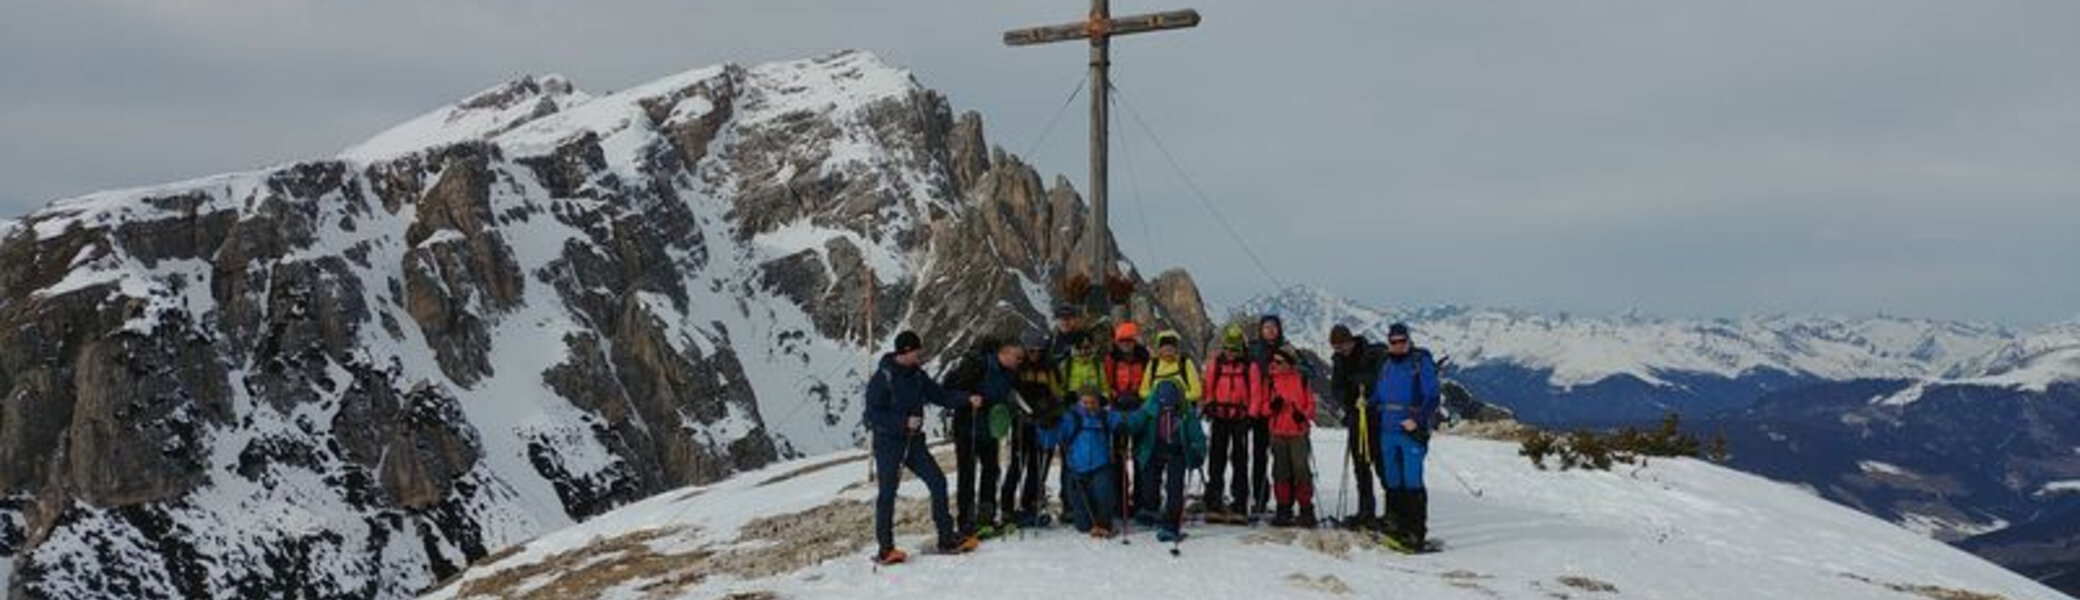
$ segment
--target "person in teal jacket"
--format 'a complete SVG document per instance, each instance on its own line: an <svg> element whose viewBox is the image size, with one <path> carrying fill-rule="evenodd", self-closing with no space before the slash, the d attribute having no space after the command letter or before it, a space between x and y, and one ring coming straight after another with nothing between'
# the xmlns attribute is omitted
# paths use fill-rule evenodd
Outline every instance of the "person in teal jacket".
<svg viewBox="0 0 2080 600"><path fill-rule="evenodd" d="M1144 523L1158 527L1158 540L1168 542L1182 539L1185 477L1188 470L1197 468L1205 461L1208 443L1196 403L1186 402L1184 390L1174 381L1162 381L1156 385L1150 398L1138 410L1127 415L1127 427L1137 439L1137 472L1162 477L1160 489L1155 485L1137 486L1139 514L1135 517ZM1156 506L1162 506L1160 516L1156 512Z"/></svg>

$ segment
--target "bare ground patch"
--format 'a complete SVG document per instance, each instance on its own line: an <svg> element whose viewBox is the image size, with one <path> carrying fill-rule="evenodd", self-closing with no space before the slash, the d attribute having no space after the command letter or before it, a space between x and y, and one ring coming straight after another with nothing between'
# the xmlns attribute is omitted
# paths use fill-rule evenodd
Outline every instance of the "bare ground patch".
<svg viewBox="0 0 2080 600"><path fill-rule="evenodd" d="M766 479L758 483L755 487L764 487L787 481L842 465L866 461L871 455L856 456L833 459L798 468Z"/></svg>
<svg viewBox="0 0 2080 600"><path fill-rule="evenodd" d="M1566 587L1586 592L1597 593L1609 593L1614 594L1618 592L1618 588L1614 584L1591 578L1571 575L1558 577L1556 581Z"/></svg>
<svg viewBox="0 0 2080 600"><path fill-rule="evenodd" d="M1931 585L1884 582L1851 573L1841 573L1842 577L1901 593L1914 595L1933 600L2008 600L2005 596L1980 592Z"/></svg>
<svg viewBox="0 0 2080 600"><path fill-rule="evenodd" d="M609 590L632 590L647 598L672 598L716 576L730 576L742 579L757 579L792 572L872 546L872 503L861 500L836 501L801 512L761 518L743 526L736 541L689 550L659 551L660 543L696 537L690 528L667 528L639 530L555 554L535 563L513 567L463 584L459 598L514 598L524 600L576 600L600 597ZM899 498L895 523L898 536L931 532L927 502Z"/></svg>
<svg viewBox="0 0 2080 600"><path fill-rule="evenodd" d="M1311 577L1303 573L1296 572L1289 574L1286 578L1290 584L1297 588L1323 592L1336 595L1350 595L1353 591L1346 583L1333 575L1325 574L1318 577Z"/></svg>

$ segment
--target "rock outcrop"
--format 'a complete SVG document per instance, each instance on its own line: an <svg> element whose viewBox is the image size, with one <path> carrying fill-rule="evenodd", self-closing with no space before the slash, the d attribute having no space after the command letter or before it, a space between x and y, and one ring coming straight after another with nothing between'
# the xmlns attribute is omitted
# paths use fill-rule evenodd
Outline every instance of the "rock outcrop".
<svg viewBox="0 0 2080 600"><path fill-rule="evenodd" d="M34 598L286 596L321 598L405 598L472 561L541 532L677 486L710 482L775 460L858 445L859 387L896 329L917 328L944 359L975 334L1039 327L1061 266L1090 244L1077 192L985 142L982 121L868 54L849 52L807 61L701 69L596 98L553 76L521 79L414 120L332 158L163 186L65 199L0 228L0 557L12 561L10 596ZM1171 272L1147 287L1156 313L1201 339L1210 328L1189 277Z"/></svg>

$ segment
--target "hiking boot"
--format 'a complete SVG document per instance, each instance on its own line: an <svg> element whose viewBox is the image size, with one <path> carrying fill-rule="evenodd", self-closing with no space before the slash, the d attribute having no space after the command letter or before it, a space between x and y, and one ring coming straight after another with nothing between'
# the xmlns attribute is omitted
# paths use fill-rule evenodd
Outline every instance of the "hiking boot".
<svg viewBox="0 0 2080 600"><path fill-rule="evenodd" d="M941 540L936 548L942 553L949 554L961 554L973 551L978 548L981 542L979 538L971 535L957 540Z"/></svg>
<svg viewBox="0 0 2080 600"><path fill-rule="evenodd" d="M1311 529L1316 528L1319 524L1313 504L1304 504L1300 506L1300 511L1297 523L1299 527Z"/></svg>
<svg viewBox="0 0 2080 600"><path fill-rule="evenodd" d="M1177 529L1165 526L1159 529L1157 535L1158 542L1175 542L1184 539L1185 534Z"/></svg>
<svg viewBox="0 0 2080 600"><path fill-rule="evenodd" d="M890 547L880 550L872 559L875 563L884 565L897 564L907 561L907 554L898 548Z"/></svg>
<svg viewBox="0 0 2080 600"><path fill-rule="evenodd" d="M1276 527L1289 527L1294 524L1293 517L1290 505L1281 504L1277 509L1271 520L1271 526Z"/></svg>
<svg viewBox="0 0 2080 600"><path fill-rule="evenodd" d="M1098 539L1106 539L1112 536L1112 532L1104 526L1094 526L1088 532L1090 537Z"/></svg>

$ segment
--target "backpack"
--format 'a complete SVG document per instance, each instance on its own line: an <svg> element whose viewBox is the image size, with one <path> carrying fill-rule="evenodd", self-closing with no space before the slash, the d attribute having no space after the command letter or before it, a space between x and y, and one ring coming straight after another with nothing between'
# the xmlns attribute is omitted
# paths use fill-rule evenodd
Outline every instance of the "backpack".
<svg viewBox="0 0 2080 600"><path fill-rule="evenodd" d="M1242 418L1248 407L1248 378L1254 362L1246 358L1218 358L1212 363L1213 375L1208 381L1202 382L1202 394L1205 400L1207 417L1224 420ZM1224 389L1221 385L1233 377L1239 377L1243 379L1245 397L1238 399L1216 398ZM1241 368L1241 374L1232 373L1228 367L1232 365Z"/></svg>

